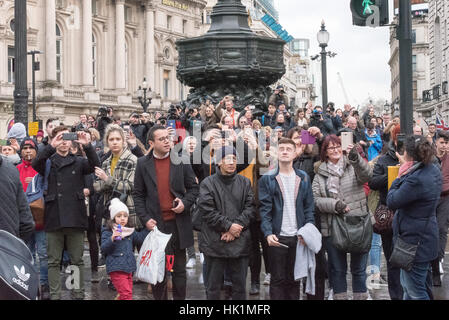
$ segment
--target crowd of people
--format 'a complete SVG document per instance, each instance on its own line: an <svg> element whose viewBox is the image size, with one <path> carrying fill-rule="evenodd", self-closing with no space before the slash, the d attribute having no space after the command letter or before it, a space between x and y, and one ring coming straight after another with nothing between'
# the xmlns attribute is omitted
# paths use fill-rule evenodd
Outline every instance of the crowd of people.
<svg viewBox="0 0 449 320"><path fill-rule="evenodd" d="M232 96L227 96L216 105L209 101L192 109L172 106L167 114L160 112L153 114L133 112L126 121L115 116L112 107L101 107L97 116L82 114L77 122L69 126L56 119L47 119L44 130L28 138L24 126L18 122L9 130L5 145L1 146L0 193L5 205L0 208L0 228L21 237L35 256L40 271L41 299L61 299L61 270L70 265L80 268L80 287L72 290L72 299L84 299L84 240L87 232L90 252L92 282L99 282L98 269L105 266L111 290L117 290L117 299L132 300L133 277L137 264L135 256L148 233L156 226L159 231L172 235L165 252L174 259L162 282L148 287L156 300L167 299L171 289L175 300L185 299L188 291L186 269L197 265L196 252L200 253L205 292L208 299L246 299L248 294L259 295L262 285L269 285L270 299L298 300L302 290L309 300L369 299L367 272L373 281L387 283L391 299L432 299L432 286L441 286L442 261L447 240L449 195L449 133L430 124L426 133L416 124L413 136L402 138L399 117L386 113L376 116L372 106L362 115L348 104L338 110L332 102L323 107L309 103L293 112L283 94L283 87L278 87L269 102L267 113L255 115L251 104L238 113ZM398 237L410 244L419 244L411 269L400 268L389 261ZM44 204L38 208L29 205L29 196L38 175L44 182ZM389 212L392 220L387 227L378 228L377 213L381 208ZM355 225L364 225L356 242L341 230ZM389 187L388 166L400 166L398 177ZM349 252L353 295L348 294L347 277ZM381 272L382 250L387 264L386 278ZM251 288L245 287L249 268ZM265 276L261 273L264 260Z"/></svg>

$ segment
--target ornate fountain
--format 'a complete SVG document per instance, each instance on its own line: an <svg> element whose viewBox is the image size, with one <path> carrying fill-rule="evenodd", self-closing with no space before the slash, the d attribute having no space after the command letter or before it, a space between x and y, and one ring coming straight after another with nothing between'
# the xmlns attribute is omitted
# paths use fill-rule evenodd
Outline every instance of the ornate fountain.
<svg viewBox="0 0 449 320"><path fill-rule="evenodd" d="M284 40L256 35L250 28L248 22L248 15L240 0L219 0L211 12L212 23L209 31L201 37L180 40L176 43L179 54L179 63L177 67L177 78L184 84L192 87L186 101L182 102L186 107L198 106L210 99L215 105L226 95L233 95L236 109L240 111L246 106L251 104L257 106L253 113L258 115L266 110L269 97L272 91L268 86L279 80L285 72L283 54Z"/></svg>

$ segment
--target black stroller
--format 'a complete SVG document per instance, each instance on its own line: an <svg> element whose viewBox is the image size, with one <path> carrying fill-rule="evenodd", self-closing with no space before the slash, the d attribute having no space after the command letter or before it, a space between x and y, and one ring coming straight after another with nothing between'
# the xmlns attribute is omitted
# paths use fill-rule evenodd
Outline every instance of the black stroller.
<svg viewBox="0 0 449 320"><path fill-rule="evenodd" d="M23 241L10 233L0 229L0 300L37 300L38 296L39 282L39 274L34 265L34 260L30 251Z"/></svg>

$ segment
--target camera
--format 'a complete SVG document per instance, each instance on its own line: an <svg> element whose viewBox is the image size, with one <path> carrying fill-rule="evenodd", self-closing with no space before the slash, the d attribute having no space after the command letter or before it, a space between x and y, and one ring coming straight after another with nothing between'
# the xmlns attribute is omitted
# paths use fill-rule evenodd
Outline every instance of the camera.
<svg viewBox="0 0 449 320"><path fill-rule="evenodd" d="M177 110L177 106L172 104L173 105L170 105L169 113L167 119L168 120L178 120Z"/></svg>
<svg viewBox="0 0 449 320"><path fill-rule="evenodd" d="M98 110L97 118L106 117L108 116L108 107L106 106L100 106Z"/></svg>

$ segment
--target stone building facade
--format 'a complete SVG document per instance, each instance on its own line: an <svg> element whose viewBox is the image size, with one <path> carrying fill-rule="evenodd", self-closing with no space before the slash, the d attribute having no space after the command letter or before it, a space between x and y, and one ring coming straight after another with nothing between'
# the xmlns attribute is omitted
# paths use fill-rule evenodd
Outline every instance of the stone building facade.
<svg viewBox="0 0 449 320"><path fill-rule="evenodd" d="M430 84L430 62L429 39L429 28L428 5L427 1L421 0L415 0L412 5L412 59L413 79L413 102L414 118L418 120L421 116L420 110L423 102L422 92L428 88ZM390 27L390 50L391 54L389 62L391 73L391 91L392 95L391 104L395 111L399 109L400 95L399 48L399 42L396 38L396 28ZM395 16L392 24L399 24L397 11L395 11ZM397 10L397 3L395 9Z"/></svg>
<svg viewBox="0 0 449 320"><path fill-rule="evenodd" d="M429 0L429 13L428 17L429 29L430 72L430 81L429 85L422 93L423 103L417 110L428 123L436 121L436 115L441 115L443 120L448 124L449 118L449 89L448 85L449 77L449 32L448 28L449 24L449 2L442 0Z"/></svg>
<svg viewBox="0 0 449 320"><path fill-rule="evenodd" d="M81 113L96 115L99 106L104 105L112 106L117 114L125 120L133 110L142 110L137 98L137 92L145 77L152 90L153 99L149 110L166 109L171 103L179 101L188 94L188 88L184 87L176 78L177 54L175 43L178 39L199 36L202 31L202 15L206 4L204 0L27 0L27 30L28 51L39 50L44 52L36 56L40 63L40 70L36 72L37 117L45 122L49 117L57 117L66 124L71 125ZM6 124L13 118L14 64L14 0L0 0L0 137L6 136ZM31 88L31 58L28 58L28 81ZM30 111L31 115L31 89L30 90Z"/></svg>

